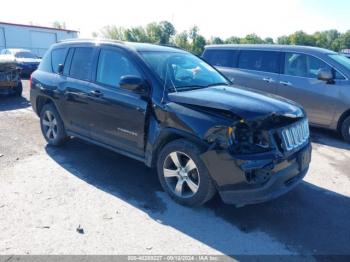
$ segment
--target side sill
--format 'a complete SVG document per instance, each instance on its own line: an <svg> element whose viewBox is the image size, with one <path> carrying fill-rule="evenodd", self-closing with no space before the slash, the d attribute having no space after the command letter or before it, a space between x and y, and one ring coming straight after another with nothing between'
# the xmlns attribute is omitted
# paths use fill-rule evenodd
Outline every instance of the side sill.
<svg viewBox="0 0 350 262"><path fill-rule="evenodd" d="M113 147L109 145L102 143L92 139L85 136L80 135L74 132L67 130L66 131L67 135L70 136L76 137L92 144L94 144L110 150L119 154L126 156L144 163L144 164L146 163L146 159L145 158L134 154L129 152L124 151L118 148Z"/></svg>

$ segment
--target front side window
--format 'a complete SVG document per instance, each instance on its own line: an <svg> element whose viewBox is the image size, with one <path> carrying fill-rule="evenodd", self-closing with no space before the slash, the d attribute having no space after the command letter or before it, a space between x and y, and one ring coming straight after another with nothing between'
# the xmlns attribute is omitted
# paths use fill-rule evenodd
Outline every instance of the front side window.
<svg viewBox="0 0 350 262"><path fill-rule="evenodd" d="M58 73L58 65L60 64L64 64L67 52L67 48L57 48L59 49L54 49L51 54L51 60L52 68L53 72Z"/></svg>
<svg viewBox="0 0 350 262"><path fill-rule="evenodd" d="M234 62L237 56L238 51L221 49L223 50L213 50L209 49L207 50L206 50L203 56L204 60L205 60L209 63L214 66L227 67L234 67Z"/></svg>
<svg viewBox="0 0 350 262"><path fill-rule="evenodd" d="M70 70L70 75L71 77L83 80L88 80L90 79L91 69L93 61L93 54L94 48L90 47L78 47L80 48L75 48L74 54L72 60Z"/></svg>
<svg viewBox="0 0 350 262"><path fill-rule="evenodd" d="M329 55L329 57L343 66L349 70L350 70L350 59L349 61L350 56L347 57L343 55L336 54L333 54Z"/></svg>
<svg viewBox="0 0 350 262"><path fill-rule="evenodd" d="M112 86L119 86L120 79L124 76L136 76L140 77L140 75L136 68L126 56L120 52L113 50L101 50L98 63L96 81L100 83Z"/></svg>
<svg viewBox="0 0 350 262"><path fill-rule="evenodd" d="M317 78L319 70L324 69L333 71L336 79L343 79L344 77L339 73L333 69L327 64L321 60L313 56L303 54L295 53L286 53L285 57L284 70L284 74L292 76L304 77L309 78Z"/></svg>
<svg viewBox="0 0 350 262"><path fill-rule="evenodd" d="M158 52L153 51L149 52L140 52L145 61L156 75L161 79L164 84L164 87L169 91L178 91L199 88L203 88L215 85L227 85L229 84L227 80L211 66L197 57L189 53L175 52Z"/></svg>
<svg viewBox="0 0 350 262"><path fill-rule="evenodd" d="M274 73L278 73L279 71L279 54L278 52L270 51L261 51L247 50L243 50L245 51L241 51L239 58L238 67L242 69L252 70L266 72Z"/></svg>

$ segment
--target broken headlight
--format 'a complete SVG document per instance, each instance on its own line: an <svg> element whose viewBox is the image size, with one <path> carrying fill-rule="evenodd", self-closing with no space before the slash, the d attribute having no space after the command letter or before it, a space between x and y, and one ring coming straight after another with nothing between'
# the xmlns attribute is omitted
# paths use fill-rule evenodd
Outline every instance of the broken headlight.
<svg viewBox="0 0 350 262"><path fill-rule="evenodd" d="M244 154L249 153L259 153L269 151L271 147L271 140L269 132L267 130L263 130L258 128L254 128L250 126L242 121L232 127L228 128L228 136L229 140L230 148L234 153Z"/></svg>

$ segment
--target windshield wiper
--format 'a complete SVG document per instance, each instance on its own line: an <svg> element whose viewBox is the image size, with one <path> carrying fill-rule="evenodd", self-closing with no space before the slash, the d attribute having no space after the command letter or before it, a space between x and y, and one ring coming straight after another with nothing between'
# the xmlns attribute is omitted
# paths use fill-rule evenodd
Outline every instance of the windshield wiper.
<svg viewBox="0 0 350 262"><path fill-rule="evenodd" d="M186 91L190 90L199 89L207 87L207 86L194 85L191 85L187 86L180 86L176 87L176 89L173 87L172 87L167 90L172 91L176 91L177 89L178 93L180 91Z"/></svg>
<svg viewBox="0 0 350 262"><path fill-rule="evenodd" d="M231 85L230 84L226 82L221 82L223 83L216 83L205 86L207 87L218 86L222 85L227 86Z"/></svg>

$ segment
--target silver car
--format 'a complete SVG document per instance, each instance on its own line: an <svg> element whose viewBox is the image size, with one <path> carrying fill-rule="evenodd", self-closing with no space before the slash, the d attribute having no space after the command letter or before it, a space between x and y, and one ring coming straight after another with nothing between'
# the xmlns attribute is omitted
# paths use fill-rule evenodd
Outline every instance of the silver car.
<svg viewBox="0 0 350 262"><path fill-rule="evenodd" d="M346 142L350 142L350 60L344 56L326 49L312 47L296 46L266 45L212 45L206 47L202 56L205 60L213 65L236 85L255 89L285 97L300 104L305 108L311 125L339 131Z"/></svg>

